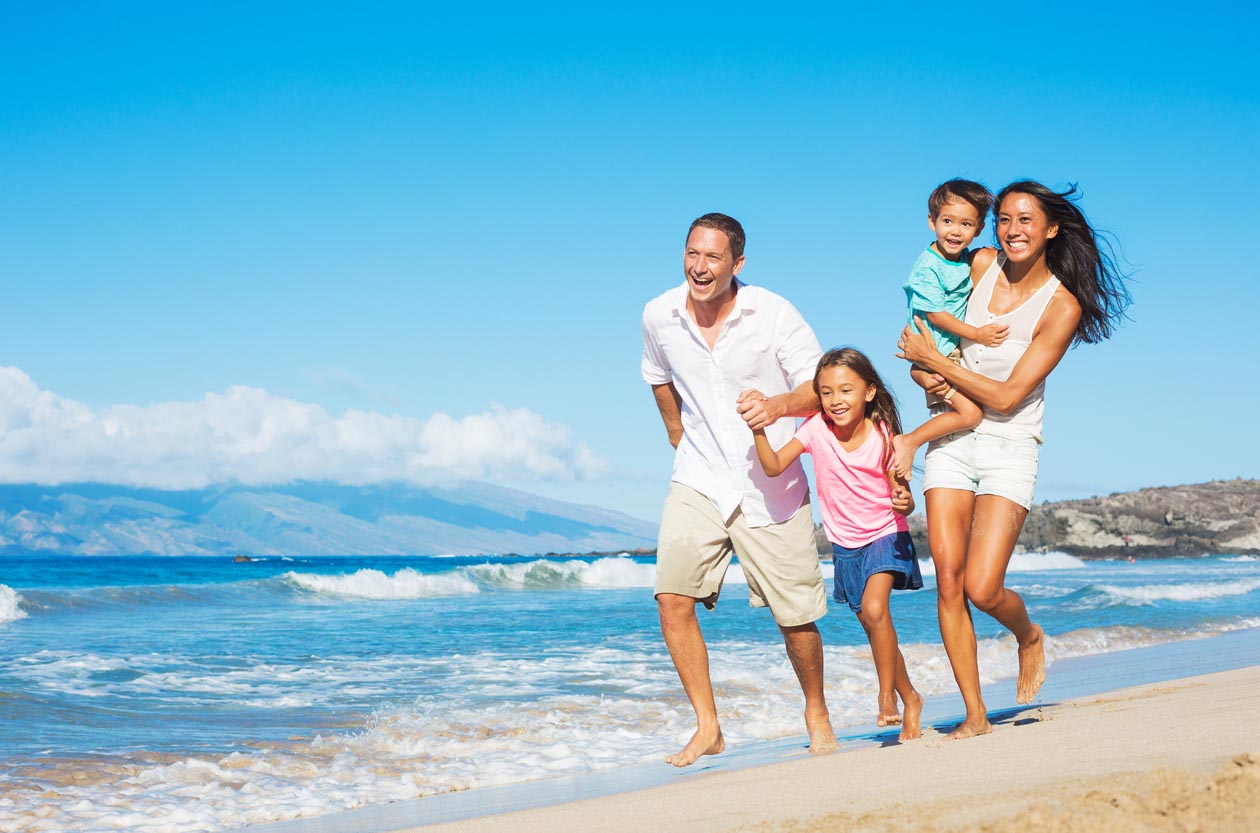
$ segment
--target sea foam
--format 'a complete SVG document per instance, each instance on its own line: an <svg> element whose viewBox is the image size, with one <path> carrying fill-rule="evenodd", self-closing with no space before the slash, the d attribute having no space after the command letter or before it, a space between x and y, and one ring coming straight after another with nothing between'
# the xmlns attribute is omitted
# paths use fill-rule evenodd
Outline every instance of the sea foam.
<svg viewBox="0 0 1260 833"><path fill-rule="evenodd" d="M497 590L616 589L653 587L656 566L623 556L601 557L594 561L541 559L517 563L488 563L463 567L449 571L429 574L406 568L390 574L374 569L362 569L351 574L331 575L296 572L285 573L281 578L290 585L324 597L354 599L418 599L443 596L465 595ZM738 564L731 564L725 578L725 584L746 584L744 573Z"/></svg>
<svg viewBox="0 0 1260 833"><path fill-rule="evenodd" d="M653 586L654 565L638 563L629 558L609 557L590 562L575 560L553 560L543 559L514 564L492 563L467 567L462 569L474 581L487 588L522 589L572 589L584 587L624 588Z"/></svg>
<svg viewBox="0 0 1260 833"><path fill-rule="evenodd" d="M1082 569L1087 566L1084 561L1074 556L1060 552L1047 552L1043 553L1016 553L1012 555L1006 573L1015 573ZM923 575L935 575L935 565L928 553L920 553L920 567Z"/></svg>
<svg viewBox="0 0 1260 833"><path fill-rule="evenodd" d="M350 574L330 575L290 572L284 574L282 578L297 587L322 596L362 599L393 600L476 594L480 589L476 583L460 573L423 574L408 567L390 575L375 569L362 569Z"/></svg>
<svg viewBox="0 0 1260 833"><path fill-rule="evenodd" d="M20 607L22 600L21 595L7 585L0 584L0 624L26 618L28 614Z"/></svg>
<svg viewBox="0 0 1260 833"><path fill-rule="evenodd" d="M118 760L116 775L99 772L89 779L51 770L0 786L0 829L55 831L135 830L145 833L216 830L313 815L435 794L599 769L654 758L687 740L695 719L658 645L599 649L566 657L515 658L497 654L452 657L461 688L379 707L359 727L295 742L257 743L250 750L221 755ZM724 731L732 744L802 735L799 686L780 644L714 640L709 646L714 685L722 703ZM837 729L872 722L878 680L866 646L830 646L825 649L829 706ZM1049 661L1216 634L1233 628L1204 626L1188 633L1135 628L1086 629L1054 636L1047 645ZM929 698L955 691L947 657L938 642L902 644L916 687ZM1013 677L1017 668L1015 640L1009 636L979 640L978 655L983 684ZM599 693L583 693L571 685L578 680L600 680ZM511 679L536 683L536 688L505 685Z"/></svg>
<svg viewBox="0 0 1260 833"><path fill-rule="evenodd" d="M1105 595L1112 604L1150 605L1165 601L1178 602L1190 602L1205 601L1249 594L1260 589L1260 579L1248 579L1201 583L1156 584L1132 586L1108 585L1097 585L1091 589Z"/></svg>

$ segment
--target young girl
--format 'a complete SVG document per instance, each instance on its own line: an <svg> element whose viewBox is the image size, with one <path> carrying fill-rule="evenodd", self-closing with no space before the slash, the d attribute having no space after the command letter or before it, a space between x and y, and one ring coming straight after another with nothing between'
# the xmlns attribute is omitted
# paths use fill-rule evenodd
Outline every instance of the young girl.
<svg viewBox="0 0 1260 833"><path fill-rule="evenodd" d="M847 603L860 620L871 646L879 683L877 726L902 725L901 740L919 738L923 699L910 682L889 611L890 590L922 588L922 579L905 517L892 509L893 491L908 490L907 482L893 473L892 437L902 433L895 400L865 355L851 347L829 350L818 363L813 385L822 411L809 418L783 448L775 452L762 430L753 431L756 453L767 476L777 476L806 451L812 458L825 532L832 543L835 572L834 599ZM904 707L904 717L897 709L898 694Z"/></svg>

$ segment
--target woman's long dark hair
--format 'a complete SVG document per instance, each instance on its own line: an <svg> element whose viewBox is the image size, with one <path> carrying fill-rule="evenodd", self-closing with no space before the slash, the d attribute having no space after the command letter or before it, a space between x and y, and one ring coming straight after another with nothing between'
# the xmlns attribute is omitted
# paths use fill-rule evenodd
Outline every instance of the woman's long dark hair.
<svg viewBox="0 0 1260 833"><path fill-rule="evenodd" d="M868 385L877 389L873 400L865 404L865 414L879 430L884 449L881 464L886 471L892 464L892 451L891 438L903 432L895 397L884 383L866 355L852 347L832 348L821 357L816 369L813 387L817 395L819 390L819 377L825 368L840 366L847 367ZM823 418L828 419L824 412Z"/></svg>
<svg viewBox="0 0 1260 833"><path fill-rule="evenodd" d="M1081 307L1082 313L1073 343L1098 343L1110 337L1115 327L1124 319L1131 300L1126 284L1127 276L1120 272L1116 265L1111 245L1105 236L1097 234L1073 198L1078 189L1074 183L1064 192L1056 192L1035 181L1024 180L1012 183L1001 190L995 201L995 216L1004 199L1011 193L1027 194L1037 201L1051 224L1058 224L1058 234L1047 241L1046 260L1051 271L1074 296Z"/></svg>

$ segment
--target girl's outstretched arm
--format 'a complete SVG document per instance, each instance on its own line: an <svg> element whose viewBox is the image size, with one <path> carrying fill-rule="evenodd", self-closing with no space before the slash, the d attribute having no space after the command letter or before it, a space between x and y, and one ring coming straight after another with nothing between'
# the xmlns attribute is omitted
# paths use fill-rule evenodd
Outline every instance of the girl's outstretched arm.
<svg viewBox="0 0 1260 833"><path fill-rule="evenodd" d="M804 452L804 446L800 441L794 438L787 443L783 448L776 451L771 447L763 429L755 429L753 433L755 447L759 462L767 475L771 477L777 476L781 473Z"/></svg>

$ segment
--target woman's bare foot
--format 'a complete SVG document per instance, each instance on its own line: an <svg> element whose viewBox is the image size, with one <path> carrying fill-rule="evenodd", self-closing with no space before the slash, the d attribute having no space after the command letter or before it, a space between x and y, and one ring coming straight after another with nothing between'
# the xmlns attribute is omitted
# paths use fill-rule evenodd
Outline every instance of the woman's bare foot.
<svg viewBox="0 0 1260 833"><path fill-rule="evenodd" d="M811 754L824 754L834 751L840 747L830 722L828 712L820 716L815 718L806 717L806 723L810 741L809 750Z"/></svg>
<svg viewBox="0 0 1260 833"><path fill-rule="evenodd" d="M1044 633L1040 627L1034 624L1032 634L1026 642L1019 645L1018 655L1019 663L1019 672L1017 684L1017 704L1028 704L1034 699L1045 679Z"/></svg>
<svg viewBox="0 0 1260 833"><path fill-rule="evenodd" d="M886 696L881 693L878 698L878 713L876 725L880 727L901 725L902 717L897 707L897 699L895 693L890 693Z"/></svg>
<svg viewBox="0 0 1260 833"><path fill-rule="evenodd" d="M713 755L720 754L724 749L724 738L719 728L703 733L698 729L686 746L679 752L665 757L665 761L676 767L684 767L690 765L703 755Z"/></svg>
<svg viewBox="0 0 1260 833"><path fill-rule="evenodd" d="M916 689L909 700L904 701L904 718L899 739L903 741L921 738L920 717L924 701Z"/></svg>
<svg viewBox="0 0 1260 833"><path fill-rule="evenodd" d="M981 735L991 733L992 727L986 717L976 721L966 720L960 724L950 733L946 737L947 740L972 738Z"/></svg>

